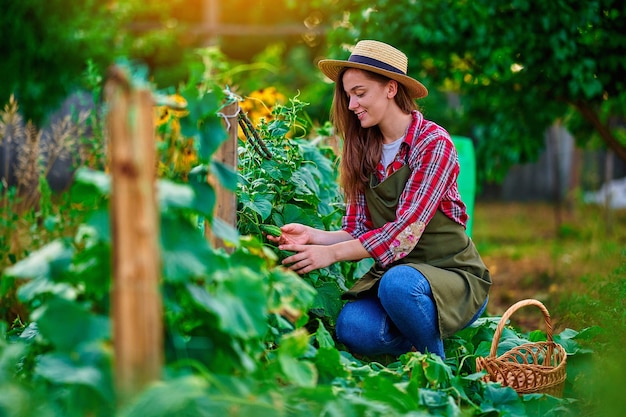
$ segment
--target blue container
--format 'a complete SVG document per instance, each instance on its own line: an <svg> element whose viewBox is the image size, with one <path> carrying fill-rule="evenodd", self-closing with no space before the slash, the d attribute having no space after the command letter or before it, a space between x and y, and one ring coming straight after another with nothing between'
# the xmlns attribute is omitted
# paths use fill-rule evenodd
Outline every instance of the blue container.
<svg viewBox="0 0 626 417"><path fill-rule="evenodd" d="M457 181L460 195L467 208L467 213L469 217L466 229L468 236L472 237L472 232L476 187L476 163L474 146L472 140L466 137L456 136L451 136L458 154L460 167L460 173Z"/></svg>

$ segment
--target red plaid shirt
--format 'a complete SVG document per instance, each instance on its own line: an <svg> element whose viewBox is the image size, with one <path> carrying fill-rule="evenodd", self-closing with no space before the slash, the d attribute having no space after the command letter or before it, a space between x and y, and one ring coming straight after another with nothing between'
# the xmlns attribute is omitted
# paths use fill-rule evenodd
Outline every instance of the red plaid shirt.
<svg viewBox="0 0 626 417"><path fill-rule="evenodd" d="M436 210L440 210L450 218L465 227L468 217L465 204L461 200L457 184L459 166L457 153L449 134L441 127L430 121L424 119L420 112L414 110L413 121L395 158L386 171L380 162L376 174L380 181L403 166L408 157L411 174L399 199L396 220L375 230L367 207L364 194L360 193L355 200L347 205L346 214L343 218L342 228L360 241L373 258L384 267L405 256L417 243L425 227L435 214Z"/></svg>

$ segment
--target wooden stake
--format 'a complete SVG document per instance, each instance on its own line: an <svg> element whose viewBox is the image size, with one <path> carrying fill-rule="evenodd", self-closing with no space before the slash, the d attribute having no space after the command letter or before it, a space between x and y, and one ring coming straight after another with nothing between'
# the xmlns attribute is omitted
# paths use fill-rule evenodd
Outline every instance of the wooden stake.
<svg viewBox="0 0 626 417"><path fill-rule="evenodd" d="M105 88L106 99L109 107L108 128L110 151L110 170L112 177L111 216L113 264L112 307L113 337L115 349L115 375L118 398L122 404L139 392L150 382L160 377L163 358L162 305L159 284L160 267L159 244L159 212L157 207L155 187L156 171L156 153L154 133L154 116L152 92L147 89L134 89L121 69L112 67Z"/></svg>
<svg viewBox="0 0 626 417"><path fill-rule="evenodd" d="M228 138L215 153L214 159L235 169L237 168L238 122L239 103L235 102L226 106L221 112L227 117L226 124L228 131ZM214 177L213 179L209 174L208 181L214 188L216 192L216 205L214 211L214 217L217 217L236 228L237 205L236 196L232 191L225 189ZM224 242L216 236L211 233L211 224L205 223L205 236L211 243L213 247L218 247L225 248Z"/></svg>

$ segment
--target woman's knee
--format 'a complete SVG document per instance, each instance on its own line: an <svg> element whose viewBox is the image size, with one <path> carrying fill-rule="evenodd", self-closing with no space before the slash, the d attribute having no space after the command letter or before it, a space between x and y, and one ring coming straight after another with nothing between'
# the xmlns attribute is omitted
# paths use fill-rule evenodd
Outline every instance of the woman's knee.
<svg viewBox="0 0 626 417"><path fill-rule="evenodd" d="M364 317L368 317L368 309L367 302L363 300L359 300L346 303L338 315L335 327L336 334L338 341L350 347L357 345L363 340L367 340L373 336L369 334L368 326L363 326Z"/></svg>
<svg viewBox="0 0 626 417"><path fill-rule="evenodd" d="M398 265L388 270L382 277L380 281L378 293L379 297L384 304L385 300L392 298L403 297L410 294L414 296L425 295L431 296L431 290L429 282L423 274L418 270L410 266L404 265Z"/></svg>

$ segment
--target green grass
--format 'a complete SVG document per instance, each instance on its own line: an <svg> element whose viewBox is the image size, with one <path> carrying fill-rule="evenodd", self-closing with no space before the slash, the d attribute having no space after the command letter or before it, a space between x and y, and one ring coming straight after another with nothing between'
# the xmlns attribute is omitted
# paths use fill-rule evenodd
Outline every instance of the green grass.
<svg viewBox="0 0 626 417"><path fill-rule="evenodd" d="M608 212L596 206L579 206L562 216L559 225L553 206L537 202L532 204L479 202L475 209L473 238L481 254L492 271L494 283L489 310L493 313L500 313L516 300L524 298L539 298L549 309L557 332L567 327L577 330L598 326L598 331L589 339L580 342L594 352L568 364L568 372L577 373L576 382L573 387L580 402L580 416L623 416L623 389L626 385L626 356L623 351L626 346L626 210ZM537 326L540 317L523 322L529 327Z"/></svg>
<svg viewBox="0 0 626 417"><path fill-rule="evenodd" d="M604 210L594 206L578 206L571 212L563 213L561 223L557 224L554 207L544 203L521 203L477 202L475 210L473 238L480 252L491 271L494 282L493 308L502 309L514 299L536 295L550 305L563 325L574 325L578 323L569 321L568 311L559 311L561 304L572 294L588 294L592 289L590 285L618 279L617 269L625 263L624 249L626 245L626 210L613 211L610 227L606 225ZM502 305L497 305L503 292L510 293L502 301Z"/></svg>

